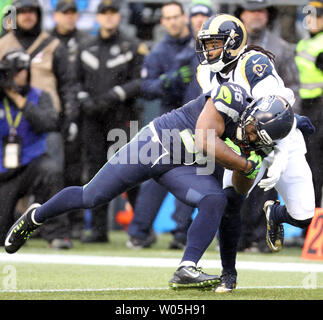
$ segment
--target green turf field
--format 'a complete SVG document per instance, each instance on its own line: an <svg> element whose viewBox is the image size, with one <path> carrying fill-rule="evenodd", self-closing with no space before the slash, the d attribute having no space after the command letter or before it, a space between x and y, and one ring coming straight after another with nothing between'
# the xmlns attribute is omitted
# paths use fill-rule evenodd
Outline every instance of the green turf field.
<svg viewBox="0 0 323 320"><path fill-rule="evenodd" d="M44 241L37 239L32 239L20 250L18 254L10 255L5 254L4 249L0 248L0 300L93 300L230 300L323 300L323 261L308 261L301 259L301 249L286 248L278 254L238 253L238 263L241 267L238 271L238 288L231 294L216 294L212 291L188 290L168 290L168 282L176 268L177 262L181 259L182 251L166 249L171 238L169 234L158 235L158 242L149 249L139 250L134 250L126 248L125 244L127 237L123 231L115 231L110 233L110 242L106 244L84 244L74 241L74 248L66 251L60 251L49 249ZM216 242L214 242L207 251L200 263L207 273L220 274L219 253L215 250ZM21 257L28 260L19 262L5 259L17 259ZM109 265L114 259L122 261L119 266L117 261ZM39 262L38 257L46 259Z"/></svg>

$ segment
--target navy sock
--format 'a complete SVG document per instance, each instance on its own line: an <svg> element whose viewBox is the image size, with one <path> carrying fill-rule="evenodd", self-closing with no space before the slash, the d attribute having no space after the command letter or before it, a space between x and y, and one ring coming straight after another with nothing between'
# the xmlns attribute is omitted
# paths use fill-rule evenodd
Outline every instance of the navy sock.
<svg viewBox="0 0 323 320"><path fill-rule="evenodd" d="M193 261L196 265L200 259L207 248L213 240L215 236L219 226L226 203L226 198L224 194L218 194L214 195L208 195L202 199L199 205L199 211L197 215L193 221L188 231L187 236L187 245L183 256L182 261Z"/></svg>
<svg viewBox="0 0 323 320"><path fill-rule="evenodd" d="M288 212L286 206L283 206L278 204L274 204L271 209L270 216L276 224L287 223L294 226L301 228L305 228L308 227L312 219L312 218L307 219L303 220L297 220L291 217Z"/></svg>
<svg viewBox="0 0 323 320"><path fill-rule="evenodd" d="M221 260L223 269L222 273L227 272L233 274L237 274L235 267L236 262L237 248L241 232L241 223L240 210L244 201L245 197L235 192L233 188L225 188L224 191L228 199L228 203L225 209L221 222L219 229L219 239Z"/></svg>
<svg viewBox="0 0 323 320"><path fill-rule="evenodd" d="M67 187L58 193L46 202L40 207L36 209L34 216L35 221L39 223L43 223L47 219L55 217L68 211L83 208L83 187Z"/></svg>

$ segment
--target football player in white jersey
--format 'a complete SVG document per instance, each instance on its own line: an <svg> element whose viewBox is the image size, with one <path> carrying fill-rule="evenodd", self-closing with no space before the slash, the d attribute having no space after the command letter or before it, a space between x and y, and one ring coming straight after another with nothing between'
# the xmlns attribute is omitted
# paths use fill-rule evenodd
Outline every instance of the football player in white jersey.
<svg viewBox="0 0 323 320"><path fill-rule="evenodd" d="M283 81L277 73L274 64L274 56L269 52L258 46L247 46L247 34L243 23L235 17L227 14L222 14L208 18L202 27L198 35L196 49L200 59L200 64L198 68L198 80L204 93L228 81L238 84L243 87L252 98L257 99L271 94L280 96L287 100L292 106L295 100L293 91L285 86ZM274 148L263 160L263 165L254 183L266 191L274 187L283 199L285 206L270 200L265 202L264 207L267 223L266 239L269 247L274 253L280 251L283 245L284 233L282 223L288 223L298 227L305 228L309 225L314 214L315 207L314 190L311 171L305 157L306 148L302 132L310 133L314 129L309 120L305 117L296 116L293 128L287 137L277 142ZM224 225L220 237L220 246L221 256L223 269L221 285L215 289L215 292L225 292L230 291L235 287L237 278L235 267L236 248L238 241L237 235L232 241L232 225L235 225L236 233L239 233L239 223L233 220L240 219L236 213L234 218L230 216L226 219L221 219ZM223 188L232 188L232 171L225 170ZM240 142L243 138L242 131L236 140ZM231 230L231 237L225 236L226 230ZM252 121L252 116L246 117L245 121ZM268 168L267 177L262 177Z"/></svg>

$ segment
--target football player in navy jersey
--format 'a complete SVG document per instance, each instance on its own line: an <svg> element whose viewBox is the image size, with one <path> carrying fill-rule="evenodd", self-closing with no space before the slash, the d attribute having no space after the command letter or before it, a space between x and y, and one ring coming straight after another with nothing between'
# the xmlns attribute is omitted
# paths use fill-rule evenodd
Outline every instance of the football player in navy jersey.
<svg viewBox="0 0 323 320"><path fill-rule="evenodd" d="M181 263L170 282L171 287L209 287L219 283L220 277L216 275L209 275L201 271L196 265L215 236L227 203L227 198L222 188L223 167L233 170L233 184L239 193L246 193L252 184L261 164L261 157L254 150L261 148L272 148L276 141L285 137L292 128L294 117L291 107L283 98L272 96L251 102L244 89L237 85L228 83L191 101L182 107L155 119L145 127L126 145L111 157L90 182L82 187L77 186L65 188L42 205L34 204L16 221L7 234L5 248L8 253L14 253L26 242L33 230L49 219L71 210L94 207L109 202L118 195L139 183L151 178L163 185L178 198L187 204L198 208L198 213L188 231L188 240ZM243 149L238 148L239 143Z"/></svg>

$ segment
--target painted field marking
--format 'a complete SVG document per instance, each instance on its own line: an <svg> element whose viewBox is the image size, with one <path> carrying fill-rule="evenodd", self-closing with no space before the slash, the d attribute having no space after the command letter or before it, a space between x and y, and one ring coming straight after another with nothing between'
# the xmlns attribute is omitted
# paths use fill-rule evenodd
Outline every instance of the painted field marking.
<svg viewBox="0 0 323 320"><path fill-rule="evenodd" d="M172 290L167 287L154 287L150 288L144 287L136 287L134 288L82 288L60 289L27 289L5 290L0 290L0 293L47 293L80 292L99 292L120 291L148 291L159 290L157 291L166 290ZM304 289L304 286L238 286L236 290L243 289L243 290L256 289ZM318 289L322 289L323 286L317 286L312 290Z"/></svg>
<svg viewBox="0 0 323 320"><path fill-rule="evenodd" d="M0 262L9 263L33 263L62 264L81 265L104 266L115 266L138 267L162 267L177 268L180 262L180 259L167 258L155 258L133 257L98 256L71 255L55 254L27 254L19 253L11 255L4 253L0 253ZM240 270L276 271L280 272L284 271L289 272L301 272L308 273L312 272L319 273L323 273L323 263L279 262L251 261L237 261L236 267ZM201 260L199 264L204 268L222 268L220 260L205 260Z"/></svg>

